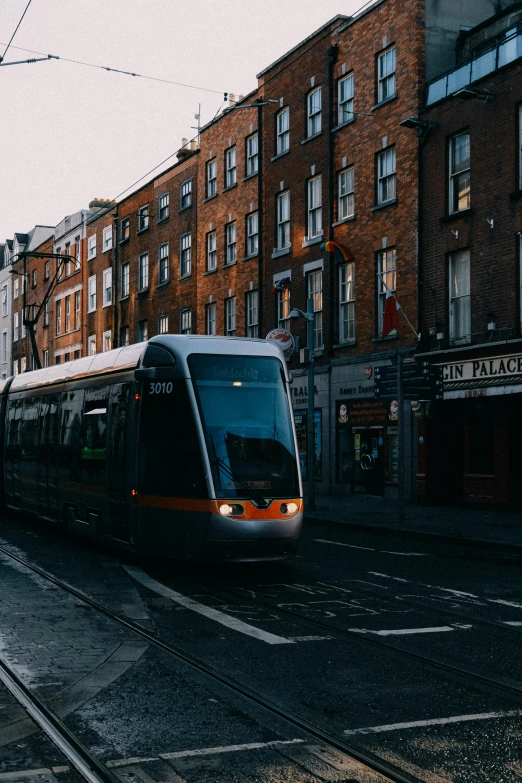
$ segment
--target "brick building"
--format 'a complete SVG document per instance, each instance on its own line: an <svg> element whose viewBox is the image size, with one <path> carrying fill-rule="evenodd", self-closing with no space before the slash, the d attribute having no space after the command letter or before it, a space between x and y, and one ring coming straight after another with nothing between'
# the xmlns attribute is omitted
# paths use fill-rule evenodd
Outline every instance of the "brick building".
<svg viewBox="0 0 522 783"><path fill-rule="evenodd" d="M420 347L420 356L444 368L444 401L431 405L420 425L423 438L419 468L419 497L430 502L520 503L519 481L522 469L522 340L521 336L522 182L522 3L518 2L480 25L462 33L457 45L457 67L428 85L425 121L436 123L423 144L421 233L423 244L420 296L424 339Z"/></svg>

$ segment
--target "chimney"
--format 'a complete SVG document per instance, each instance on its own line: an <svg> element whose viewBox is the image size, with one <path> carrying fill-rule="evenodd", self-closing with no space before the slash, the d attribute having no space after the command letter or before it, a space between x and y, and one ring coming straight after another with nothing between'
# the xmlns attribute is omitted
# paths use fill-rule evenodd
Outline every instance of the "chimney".
<svg viewBox="0 0 522 783"><path fill-rule="evenodd" d="M102 209L107 209L108 207L112 207L116 206L116 202L106 199L95 197L89 204L89 210L96 212Z"/></svg>
<svg viewBox="0 0 522 783"><path fill-rule="evenodd" d="M190 142L190 150L191 152L195 152L197 149L197 143L196 139L192 139Z"/></svg>
<svg viewBox="0 0 522 783"><path fill-rule="evenodd" d="M235 93L229 93L229 106L230 108L234 106L236 102L236 98Z"/></svg>
<svg viewBox="0 0 522 783"><path fill-rule="evenodd" d="M177 158L179 162L182 162L192 154L192 151L189 145L187 138L182 138L182 144L181 148L177 151Z"/></svg>

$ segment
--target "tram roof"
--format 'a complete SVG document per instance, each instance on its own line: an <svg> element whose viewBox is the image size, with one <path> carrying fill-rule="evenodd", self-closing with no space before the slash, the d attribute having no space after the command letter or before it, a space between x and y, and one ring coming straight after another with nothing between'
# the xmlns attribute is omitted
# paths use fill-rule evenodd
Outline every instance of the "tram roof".
<svg viewBox="0 0 522 783"><path fill-rule="evenodd" d="M94 376L100 376L138 367L147 345L152 344L163 346L170 350L185 368L187 357L194 353L232 354L237 356L260 355L282 357L282 352L275 343L263 339L199 335L172 335L166 334L156 336L145 342L138 343L89 356L41 369L27 372L15 376L9 389L9 393L28 390L46 385L52 385ZM2 379L0 383L0 395L3 393L9 379Z"/></svg>

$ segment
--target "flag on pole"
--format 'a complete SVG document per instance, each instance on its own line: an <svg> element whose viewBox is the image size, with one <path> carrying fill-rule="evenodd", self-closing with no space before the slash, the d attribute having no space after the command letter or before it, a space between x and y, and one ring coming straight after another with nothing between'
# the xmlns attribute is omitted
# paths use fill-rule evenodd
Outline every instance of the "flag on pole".
<svg viewBox="0 0 522 783"><path fill-rule="evenodd" d="M399 327L398 309L400 309L395 297L389 288L386 286L386 295L384 307L382 330L382 338L386 337L391 332Z"/></svg>

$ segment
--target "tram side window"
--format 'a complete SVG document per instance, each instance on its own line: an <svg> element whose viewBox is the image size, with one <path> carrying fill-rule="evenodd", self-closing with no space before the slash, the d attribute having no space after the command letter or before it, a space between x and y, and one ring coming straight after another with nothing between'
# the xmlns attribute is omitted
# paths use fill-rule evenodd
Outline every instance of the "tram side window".
<svg viewBox="0 0 522 783"><path fill-rule="evenodd" d="M78 470L79 466L77 452L77 445L83 397L83 390L76 390L62 393L61 400L61 405L59 443L59 452L60 456L59 461L61 475L63 480L79 481Z"/></svg>
<svg viewBox="0 0 522 783"><path fill-rule="evenodd" d="M102 388L88 389L85 393L85 401L81 426L80 449L80 454L82 473L82 480L102 485L105 481L107 426L107 413L109 397L109 387L100 387Z"/></svg>
<svg viewBox="0 0 522 783"><path fill-rule="evenodd" d="M144 383L140 421L139 464L139 490L144 494L183 497L205 497L207 492L202 460L193 412L185 380L179 380L166 383Z"/></svg>
<svg viewBox="0 0 522 783"><path fill-rule="evenodd" d="M126 478L127 458L128 453L127 446L128 414L130 386L129 383L113 386L111 400L111 415L110 454L109 473L110 485L119 488Z"/></svg>
<svg viewBox="0 0 522 783"><path fill-rule="evenodd" d="M24 462L36 462L37 458L38 438L38 426L39 404L38 399L25 399L23 407L23 415L21 425L21 457Z"/></svg>
<svg viewBox="0 0 522 783"><path fill-rule="evenodd" d="M17 488L15 486L15 475L18 475L20 455L20 444L21 422L23 402L20 398L20 400L10 400L8 408L7 419L6 458L6 491L8 496L12 498Z"/></svg>

